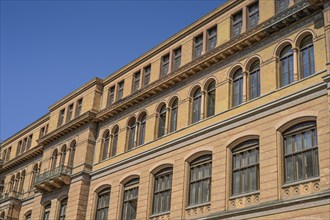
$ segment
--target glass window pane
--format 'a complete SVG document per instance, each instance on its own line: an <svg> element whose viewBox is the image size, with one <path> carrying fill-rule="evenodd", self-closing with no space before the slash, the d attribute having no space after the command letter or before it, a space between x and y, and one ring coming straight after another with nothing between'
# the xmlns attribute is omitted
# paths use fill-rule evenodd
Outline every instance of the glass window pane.
<svg viewBox="0 0 330 220"><path fill-rule="evenodd" d="M285 149L285 154L289 154L292 153L292 138L290 137L288 137L284 139Z"/></svg>
<svg viewBox="0 0 330 220"><path fill-rule="evenodd" d="M249 180L250 178L249 186L250 184L250 191L254 191L257 190L257 177L256 166L252 166L254 167L251 167L249 171L250 176Z"/></svg>
<svg viewBox="0 0 330 220"><path fill-rule="evenodd" d="M286 182L290 182L294 181L293 172L293 161L292 156L288 156L290 157L286 157L285 160L286 176Z"/></svg>
<svg viewBox="0 0 330 220"><path fill-rule="evenodd" d="M248 192L248 169L243 169L242 172L242 180L243 182L242 181L243 192L242 190L243 193Z"/></svg>
<svg viewBox="0 0 330 220"><path fill-rule="evenodd" d="M236 154L234 157L234 169L240 168L240 154Z"/></svg>
<svg viewBox="0 0 330 220"><path fill-rule="evenodd" d="M240 193L240 184L241 186L240 179L240 173L239 171L235 171L233 174L233 195L236 195Z"/></svg>
<svg viewBox="0 0 330 220"><path fill-rule="evenodd" d="M312 155L312 151L308 151L304 153L304 164L305 168L304 166L305 172L305 178L308 177L306 178L311 177L313 177L313 168Z"/></svg>
<svg viewBox="0 0 330 220"><path fill-rule="evenodd" d="M302 149L302 136L301 134L297 134L294 139L294 148L295 152L303 150Z"/></svg>
<svg viewBox="0 0 330 220"><path fill-rule="evenodd" d="M299 154L295 155L295 172L296 180L299 180L303 179L303 161L302 154Z"/></svg>
<svg viewBox="0 0 330 220"><path fill-rule="evenodd" d="M308 132L304 132L303 137L304 143L303 141L304 148L312 148L312 131L306 131Z"/></svg>
<svg viewBox="0 0 330 220"><path fill-rule="evenodd" d="M256 159L256 151L255 150L251 150L249 153L249 164L252 165L250 164L255 164L257 162Z"/></svg>

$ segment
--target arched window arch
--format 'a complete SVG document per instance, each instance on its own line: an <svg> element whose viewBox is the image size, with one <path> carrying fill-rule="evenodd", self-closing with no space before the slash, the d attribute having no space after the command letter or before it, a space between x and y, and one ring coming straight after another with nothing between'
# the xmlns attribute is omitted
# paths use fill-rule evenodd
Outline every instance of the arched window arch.
<svg viewBox="0 0 330 220"><path fill-rule="evenodd" d="M65 164L66 156L67 146L65 145L63 145L61 149L60 160L60 166L64 166Z"/></svg>
<svg viewBox="0 0 330 220"><path fill-rule="evenodd" d="M107 220L108 218L108 214L110 198L110 194L111 188L109 187L106 188L97 193L97 201L95 219L98 220Z"/></svg>
<svg viewBox="0 0 330 220"><path fill-rule="evenodd" d="M209 117L215 114L215 99L216 95L215 91L216 87L215 87L216 85L214 80L213 80L208 84L206 94L206 116Z"/></svg>
<svg viewBox="0 0 330 220"><path fill-rule="evenodd" d="M108 129L103 133L102 137L102 141L101 146L102 144L101 151L101 160L105 160L108 156L109 149L110 139L110 133Z"/></svg>
<svg viewBox="0 0 330 220"><path fill-rule="evenodd" d="M70 151L69 164L68 164L70 168L73 168L75 158L76 146L76 142L77 141L73 140L70 145Z"/></svg>
<svg viewBox="0 0 330 220"><path fill-rule="evenodd" d="M51 160L51 169L55 169L57 165L58 151L56 148L53 152Z"/></svg>
<svg viewBox="0 0 330 220"><path fill-rule="evenodd" d="M300 44L300 60L301 78L304 78L314 74L315 72L314 50L313 45L313 39L311 34L307 35L309 36L304 37Z"/></svg>
<svg viewBox="0 0 330 220"><path fill-rule="evenodd" d="M157 214L166 212L170 211L171 199L172 179L173 172L173 168L172 167L168 167L161 170L154 175L154 186L153 203L152 214Z"/></svg>
<svg viewBox="0 0 330 220"><path fill-rule="evenodd" d="M136 139L136 121L135 117L133 117L129 120L127 128L127 150L129 150L133 149L136 145L135 143Z"/></svg>
<svg viewBox="0 0 330 220"><path fill-rule="evenodd" d="M201 114L202 100L202 96L201 89L202 88L198 87L193 94L192 99L192 115L191 122L194 123L195 123L201 120Z"/></svg>
<svg viewBox="0 0 330 220"><path fill-rule="evenodd" d="M236 146L232 151L232 195L238 195L255 191L259 189L259 140L248 140Z"/></svg>
<svg viewBox="0 0 330 220"><path fill-rule="evenodd" d="M238 68L233 75L232 82L233 80L232 89L233 93L232 100L232 107L237 106L243 103L243 75L242 68Z"/></svg>
<svg viewBox="0 0 330 220"><path fill-rule="evenodd" d="M134 178L126 183L125 185L124 183L124 192L123 201L122 220L131 220L136 219L137 205L138 200L139 184L139 178Z"/></svg>
<svg viewBox="0 0 330 220"><path fill-rule="evenodd" d="M118 140L119 128L117 124L112 130L111 135L111 142L110 157L112 157L116 155L117 151Z"/></svg>
<svg viewBox="0 0 330 220"><path fill-rule="evenodd" d="M59 220L65 220L66 214L67 204L68 202L68 198L65 198L60 201L59 214Z"/></svg>
<svg viewBox="0 0 330 220"><path fill-rule="evenodd" d="M173 132L177 130L177 125L178 109L178 98L175 98L170 104L169 109L170 113L169 114L169 131L172 132Z"/></svg>
<svg viewBox="0 0 330 220"><path fill-rule="evenodd" d="M249 98L250 100L256 98L260 96L260 62L259 60L255 60L251 65L249 69L248 81L249 85Z"/></svg>
<svg viewBox="0 0 330 220"><path fill-rule="evenodd" d="M292 47L291 45L287 45L281 50L280 55L279 61L280 81L280 87L282 87L291 84L294 80L294 74L293 52Z"/></svg>
<svg viewBox="0 0 330 220"><path fill-rule="evenodd" d="M157 136L158 138L164 136L166 132L166 118L167 112L166 105L164 102L158 109L160 110L157 113L158 117L157 130Z"/></svg>
<svg viewBox="0 0 330 220"><path fill-rule="evenodd" d="M146 126L147 115L146 112L142 112L139 117L138 122L138 141L137 139L138 145L143 145L145 142Z"/></svg>
<svg viewBox="0 0 330 220"><path fill-rule="evenodd" d="M23 190L25 179L25 177L26 173L24 169L21 174L19 187L18 192L23 193L24 191Z"/></svg>
<svg viewBox="0 0 330 220"><path fill-rule="evenodd" d="M319 176L319 168L318 143L316 123L315 121L307 121L294 125L287 129L282 133L283 137L284 167L284 182L287 183L303 180Z"/></svg>
<svg viewBox="0 0 330 220"><path fill-rule="evenodd" d="M211 188L212 166L212 155L210 154L206 154L195 159L189 164L190 166L189 190L189 206L205 203L210 201L211 192Z"/></svg>
<svg viewBox="0 0 330 220"><path fill-rule="evenodd" d="M50 218L51 203L49 202L48 204L44 206L44 209L43 220L49 220Z"/></svg>

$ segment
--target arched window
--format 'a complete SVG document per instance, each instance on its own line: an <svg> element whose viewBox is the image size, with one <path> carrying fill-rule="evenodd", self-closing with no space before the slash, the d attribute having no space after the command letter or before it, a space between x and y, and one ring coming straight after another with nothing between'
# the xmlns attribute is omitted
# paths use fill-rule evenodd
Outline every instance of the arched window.
<svg viewBox="0 0 330 220"><path fill-rule="evenodd" d="M215 81L211 81L213 82L210 82L207 88L206 107L206 111L207 117L209 117L215 114Z"/></svg>
<svg viewBox="0 0 330 220"><path fill-rule="evenodd" d="M29 191L32 191L33 190L33 186L34 186L36 176L38 172L38 164L35 164L33 168L33 170L31 174L31 180L30 184Z"/></svg>
<svg viewBox="0 0 330 220"><path fill-rule="evenodd" d="M45 207L44 205L44 209L43 220L49 220L50 218L51 203L47 204Z"/></svg>
<svg viewBox="0 0 330 220"><path fill-rule="evenodd" d="M293 64L293 53L291 45L287 45L289 46L284 47L281 52L280 55L279 69L280 71L280 86L282 87L290 84L294 81Z"/></svg>
<svg viewBox="0 0 330 220"><path fill-rule="evenodd" d="M177 129L177 125L178 109L178 100L176 97L172 102L170 106L170 112L169 116L170 118L169 131L172 132L176 131Z"/></svg>
<svg viewBox="0 0 330 220"><path fill-rule="evenodd" d="M139 178L135 178L131 180L124 185L124 194L122 216L122 220L134 220L136 219L137 205L138 200L139 182Z"/></svg>
<svg viewBox="0 0 330 220"><path fill-rule="evenodd" d="M199 88L194 92L193 96L192 105L192 123L196 123L196 122L200 121L201 117L201 112L202 98L201 89Z"/></svg>
<svg viewBox="0 0 330 220"><path fill-rule="evenodd" d="M316 125L315 121L310 121L295 125L283 132L284 158L284 170L285 176L284 180L286 184L287 183L303 180L319 176L319 166L318 149L317 132Z"/></svg>
<svg viewBox="0 0 330 220"><path fill-rule="evenodd" d="M27 212L26 213L24 216L25 218L23 219L27 220L31 220L32 218L32 211L31 210Z"/></svg>
<svg viewBox="0 0 330 220"><path fill-rule="evenodd" d="M107 130L103 133L102 140L102 145L101 156L101 160L105 160L108 156L109 148L110 138L110 134L109 130Z"/></svg>
<svg viewBox="0 0 330 220"><path fill-rule="evenodd" d="M152 214L157 214L166 212L170 211L171 199L172 178L173 170L171 167L163 169L156 174L154 176L155 180L154 185L153 205L153 209Z"/></svg>
<svg viewBox="0 0 330 220"><path fill-rule="evenodd" d="M61 149L60 162L60 166L64 166L65 164L66 156L67 146L65 145L63 145Z"/></svg>
<svg viewBox="0 0 330 220"><path fill-rule="evenodd" d="M108 214L110 198L110 187L104 189L97 194L97 202L96 211L95 220L107 220L108 218Z"/></svg>
<svg viewBox="0 0 330 220"><path fill-rule="evenodd" d="M16 192L18 192L19 188L20 177L20 173L17 173L16 176L14 190Z"/></svg>
<svg viewBox="0 0 330 220"><path fill-rule="evenodd" d="M166 119L167 110L166 109L166 104L163 104L161 108L159 109L158 116L158 130L157 137L161 137L165 135Z"/></svg>
<svg viewBox="0 0 330 220"><path fill-rule="evenodd" d="M302 41L300 45L300 53L301 73L301 78L304 78L314 74L315 70L314 54L313 43L312 35L307 35Z"/></svg>
<svg viewBox="0 0 330 220"><path fill-rule="evenodd" d="M127 150L131 150L132 149L135 147L136 133L136 120L134 116L133 118L131 118L128 124L127 131Z"/></svg>
<svg viewBox="0 0 330 220"><path fill-rule="evenodd" d="M118 139L119 128L120 127L116 126L112 129L111 138L112 136L111 141L110 157L111 157L115 156L117 151Z"/></svg>
<svg viewBox="0 0 330 220"><path fill-rule="evenodd" d="M250 65L249 74L249 98L250 100L260 96L260 64L259 60L254 62L253 62L251 66Z"/></svg>
<svg viewBox="0 0 330 220"><path fill-rule="evenodd" d="M250 140L242 143L235 147L232 151L232 195L237 195L251 192L255 191L259 189L259 140Z"/></svg>
<svg viewBox="0 0 330 220"><path fill-rule="evenodd" d="M18 192L20 193L24 193L23 189L24 185L25 177L26 173L25 170L23 170L20 178L20 182Z"/></svg>
<svg viewBox="0 0 330 220"><path fill-rule="evenodd" d="M67 198L63 199L60 203L59 218L59 220L65 220L66 214L67 205L68 199Z"/></svg>
<svg viewBox="0 0 330 220"><path fill-rule="evenodd" d="M70 152L69 163L69 167L72 168L73 168L75 156L76 148L76 142L77 141L73 140L70 145Z"/></svg>
<svg viewBox="0 0 330 220"><path fill-rule="evenodd" d="M212 156L213 155L209 154L197 158L190 163L190 173L189 200L189 206L191 206L207 202L211 201L210 200L211 191L212 161Z"/></svg>
<svg viewBox="0 0 330 220"><path fill-rule="evenodd" d="M144 112L140 115L139 119L139 123L137 124L139 124L138 135L138 145L143 145L145 142L146 125L146 120L147 116L145 112Z"/></svg>
<svg viewBox="0 0 330 220"><path fill-rule="evenodd" d="M58 150L56 148L53 152L51 160L51 170L55 169L57 165Z"/></svg>
<svg viewBox="0 0 330 220"><path fill-rule="evenodd" d="M242 69L240 68L234 73L233 78L233 90L232 105L233 107L239 105L243 102L243 76Z"/></svg>

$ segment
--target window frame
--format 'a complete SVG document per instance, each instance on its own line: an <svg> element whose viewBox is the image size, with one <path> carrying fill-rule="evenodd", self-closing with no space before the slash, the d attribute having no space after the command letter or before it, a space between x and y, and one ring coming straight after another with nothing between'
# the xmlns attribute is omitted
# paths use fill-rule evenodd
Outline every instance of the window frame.
<svg viewBox="0 0 330 220"><path fill-rule="evenodd" d="M157 123L157 138L159 138L165 135L166 134L167 112L167 108L165 103L164 103L159 107L159 111L157 113L158 118Z"/></svg>
<svg viewBox="0 0 330 220"><path fill-rule="evenodd" d="M175 132L177 130L177 126L178 110L178 98L175 98L171 103L170 107L169 120L169 133Z"/></svg>
<svg viewBox="0 0 330 220"><path fill-rule="evenodd" d="M238 11L231 16L231 23L232 21L231 29L232 27L231 36L233 38L238 36L242 33L243 25L243 12L244 11L240 10ZM239 27L239 32L236 32L236 27Z"/></svg>
<svg viewBox="0 0 330 220"><path fill-rule="evenodd" d="M118 81L117 90L117 101L121 100L123 98L124 92L124 80L123 80L119 82Z"/></svg>
<svg viewBox="0 0 330 220"><path fill-rule="evenodd" d="M194 59L201 56L203 54L203 50L204 38L203 33L202 33L198 34L198 35L194 37L193 42L194 43L193 48L193 57Z"/></svg>
<svg viewBox="0 0 330 220"><path fill-rule="evenodd" d="M68 203L68 198L65 198L60 201L59 211L59 215L58 219L61 220L65 220L66 216L67 205ZM64 207L64 212L62 212L63 210L62 210L63 208Z"/></svg>
<svg viewBox="0 0 330 220"><path fill-rule="evenodd" d="M141 73L142 72L138 71L134 73L133 76L133 80L132 91L133 93L138 91L140 89L140 85Z"/></svg>
<svg viewBox="0 0 330 220"><path fill-rule="evenodd" d="M243 72L242 68L238 68L233 74L232 79L232 107L235 107L241 105L243 102L243 87L244 81ZM237 87L238 92L239 93L235 94L235 89ZM238 96L236 100L236 95Z"/></svg>
<svg viewBox="0 0 330 220"><path fill-rule="evenodd" d="M207 41L206 43L207 47L207 51L209 51L215 48L217 44L217 25L214 26L210 28L206 31L207 33ZM214 40L214 44L212 47L212 40ZM216 32L211 32L214 31Z"/></svg>
<svg viewBox="0 0 330 220"><path fill-rule="evenodd" d="M207 86L206 97L206 117L209 117L215 115L216 97L216 83L213 79ZM211 101L212 99L213 96L213 103ZM210 103L211 103L213 104L211 105Z"/></svg>
<svg viewBox="0 0 330 220"><path fill-rule="evenodd" d="M281 49L279 57L279 81L280 88L292 84L294 81L294 58L292 46L291 44L288 44ZM287 73L287 83L284 82L285 76ZM286 52L284 54L284 51L288 48L291 48ZM286 68L282 66L286 63L287 63Z"/></svg>
<svg viewBox="0 0 330 220"><path fill-rule="evenodd" d="M95 220L106 220L108 219L110 202L111 187L108 187L104 189L97 193L97 196L95 210ZM97 216L100 214L106 214L103 216ZM98 218L99 217L101 218Z"/></svg>
<svg viewBox="0 0 330 220"><path fill-rule="evenodd" d="M166 54L165 55L161 57L161 72L160 70L161 76L164 76L168 74L170 70L170 54L168 53Z"/></svg>
<svg viewBox="0 0 330 220"><path fill-rule="evenodd" d="M251 100L256 98L260 96L261 89L260 86L260 62L259 60L260 59L256 60L250 65L248 77L248 91L249 91L248 95L248 99ZM253 91L254 85L252 76L255 75L256 77L256 87L255 85L256 91L256 96L251 96L253 95Z"/></svg>
<svg viewBox="0 0 330 220"><path fill-rule="evenodd" d="M81 98L77 100L76 106L75 117L77 117L81 115L82 108L83 98Z"/></svg>
<svg viewBox="0 0 330 220"><path fill-rule="evenodd" d="M181 46L173 50L173 56L172 60L173 58L172 65L172 71L173 71L177 69L181 66L181 62L182 50Z"/></svg>
<svg viewBox="0 0 330 220"><path fill-rule="evenodd" d="M312 75L315 74L315 64L314 47L313 36L310 34L309 34L303 38L300 44L299 48L300 66L300 78L302 79ZM307 51L308 57L308 63L306 64L304 63L303 54L304 51ZM308 72L309 70L308 76L306 73L305 75L304 66L308 65ZM308 40L312 41L306 44L306 41L310 41Z"/></svg>
<svg viewBox="0 0 330 220"><path fill-rule="evenodd" d="M148 85L149 85L151 76L151 64L143 68L143 87L144 87Z"/></svg>
<svg viewBox="0 0 330 220"><path fill-rule="evenodd" d="M108 93L107 106L111 106L115 101L115 86L111 86L108 91Z"/></svg>
<svg viewBox="0 0 330 220"><path fill-rule="evenodd" d="M57 127L58 127L62 126L64 122L65 108L64 108L60 110L59 115Z"/></svg>
<svg viewBox="0 0 330 220"><path fill-rule="evenodd" d="M171 198L172 188L173 172L173 168L171 167L166 167L155 174L153 175L154 181L153 187L152 206L152 215L157 215L170 212L171 206ZM161 200L169 202L168 203L163 205L166 205L162 207ZM156 210L155 205L159 205L160 203L160 208ZM161 189L159 189L159 180L163 181L160 184ZM164 188L163 189L163 184L164 184ZM163 199L161 198L166 197ZM164 176L164 181L163 179Z"/></svg>
<svg viewBox="0 0 330 220"><path fill-rule="evenodd" d="M72 120L73 118L73 113L74 105L72 102L68 107L66 118L66 122L68 122Z"/></svg>
<svg viewBox="0 0 330 220"><path fill-rule="evenodd" d="M136 215L138 206L138 202L139 188L140 180L137 176L137 178L134 178L126 183L123 187L123 195L122 204L121 219L124 220L131 220L136 219ZM136 201L135 205L136 203L135 215L133 218L129 218L132 216L127 216L127 218L125 218L124 212L125 208L125 204L130 204L131 202L135 202ZM128 195L126 198L126 193L136 193L137 194L131 196L134 198L130 198ZM128 205L127 206L127 208L129 208ZM125 213L127 213L126 211ZM135 189L135 192L134 191Z"/></svg>
<svg viewBox="0 0 330 220"><path fill-rule="evenodd" d="M203 119L201 118L202 100L202 91L200 87L197 87L194 92L192 97L191 112L192 116L191 117L191 124L193 124L198 122ZM199 94L196 93L198 92Z"/></svg>
<svg viewBox="0 0 330 220"><path fill-rule="evenodd" d="M249 30L255 28L259 23L259 0L256 1L251 4L247 6L247 30ZM254 16L258 17L255 19L257 20L255 24L252 27L252 23L251 21ZM253 6L254 8L256 5L256 7L253 11Z"/></svg>

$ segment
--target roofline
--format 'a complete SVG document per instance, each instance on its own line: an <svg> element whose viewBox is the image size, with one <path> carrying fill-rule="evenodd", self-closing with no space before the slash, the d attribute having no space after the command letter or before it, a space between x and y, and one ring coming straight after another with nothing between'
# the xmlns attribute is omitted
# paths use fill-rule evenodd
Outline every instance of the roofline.
<svg viewBox="0 0 330 220"><path fill-rule="evenodd" d="M130 71L145 61L151 58L156 54L167 48L171 45L182 39L189 34L190 34L207 23L211 21L216 17L218 17L222 13L239 4L245 0L228 0L224 3L210 12L200 18L180 31L170 37L154 47L135 59L111 74L102 81L106 84L115 79Z"/></svg>

